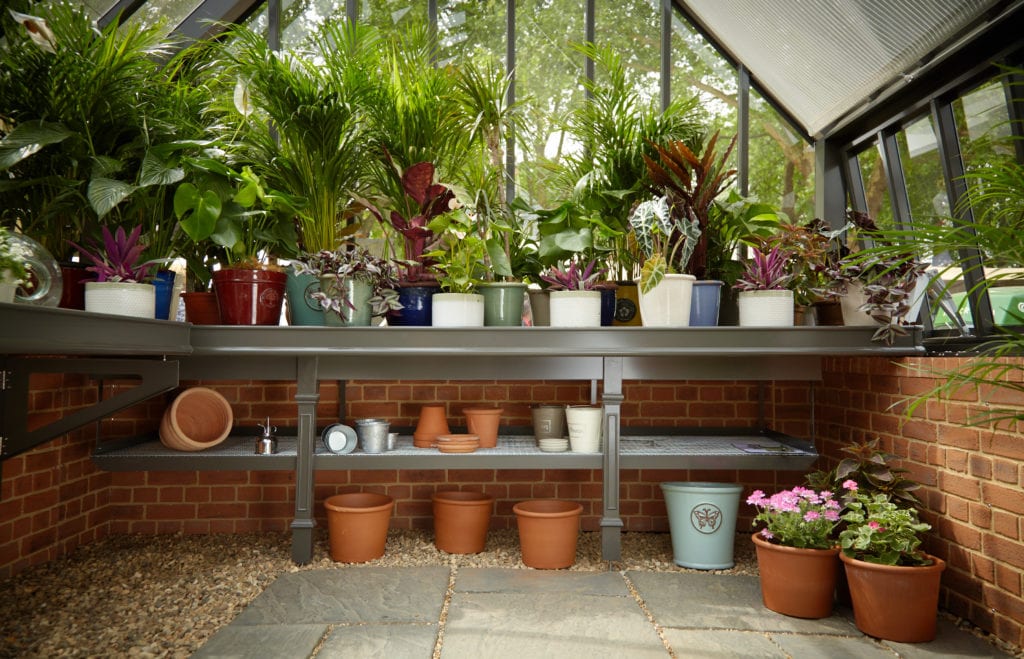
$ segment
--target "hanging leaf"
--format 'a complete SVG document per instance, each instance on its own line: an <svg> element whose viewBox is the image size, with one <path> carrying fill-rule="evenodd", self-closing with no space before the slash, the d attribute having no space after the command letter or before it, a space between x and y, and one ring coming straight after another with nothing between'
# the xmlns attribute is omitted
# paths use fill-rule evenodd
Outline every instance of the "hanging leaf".
<svg viewBox="0 0 1024 659"><path fill-rule="evenodd" d="M59 143L74 134L61 124L41 121L37 122L33 121L24 123L18 125L0 141L0 171L3 171L38 152L46 146Z"/></svg>
<svg viewBox="0 0 1024 659"><path fill-rule="evenodd" d="M107 178L93 178L89 184L87 194L90 204L98 217L102 218L138 188L126 182Z"/></svg>
<svg viewBox="0 0 1024 659"><path fill-rule="evenodd" d="M147 151L142 162L139 178L140 187L155 185L171 185L180 181L185 177L182 169L171 165L159 157L152 151Z"/></svg>

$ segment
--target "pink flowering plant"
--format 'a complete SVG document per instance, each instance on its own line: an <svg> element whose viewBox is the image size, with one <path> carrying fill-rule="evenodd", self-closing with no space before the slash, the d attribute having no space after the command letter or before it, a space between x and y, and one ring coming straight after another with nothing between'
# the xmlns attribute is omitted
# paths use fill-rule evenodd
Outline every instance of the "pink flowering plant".
<svg viewBox="0 0 1024 659"><path fill-rule="evenodd" d="M930 565L932 561L919 547L921 543L920 533L927 532L932 526L920 521L916 509L898 507L887 493L870 494L859 490L857 482L849 478L842 484L847 493L844 497L846 509L841 519L847 524L839 536L839 543L844 555L863 561L887 565L916 566Z"/></svg>
<svg viewBox="0 0 1024 659"><path fill-rule="evenodd" d="M828 549L835 546L833 532L840 518L841 505L828 490L817 491L799 486L768 496L762 490L756 490L747 498L747 503L756 507L758 511L753 521L755 525L762 522L764 526L759 533L763 538L779 545L801 548Z"/></svg>

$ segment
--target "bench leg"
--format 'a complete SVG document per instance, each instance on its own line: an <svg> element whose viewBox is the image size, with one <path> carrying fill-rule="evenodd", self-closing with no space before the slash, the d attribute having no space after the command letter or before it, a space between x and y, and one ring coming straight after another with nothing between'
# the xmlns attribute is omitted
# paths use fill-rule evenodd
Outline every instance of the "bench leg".
<svg viewBox="0 0 1024 659"><path fill-rule="evenodd" d="M601 523L602 545L602 559L608 561L616 561L621 559L621 531L623 524L620 514L619 441L620 433L621 404L624 398L622 391L622 359L617 357L605 357L604 362L603 394L605 447L603 455L603 507Z"/></svg>
<svg viewBox="0 0 1024 659"><path fill-rule="evenodd" d="M304 564L311 562L313 551L313 531L316 525L313 512L314 480L314 461L316 442L317 405L319 397L318 361L317 357L300 357L297 361L297 383L296 400L298 408L298 442L296 476L295 517L291 525L292 533L292 558L295 563Z"/></svg>

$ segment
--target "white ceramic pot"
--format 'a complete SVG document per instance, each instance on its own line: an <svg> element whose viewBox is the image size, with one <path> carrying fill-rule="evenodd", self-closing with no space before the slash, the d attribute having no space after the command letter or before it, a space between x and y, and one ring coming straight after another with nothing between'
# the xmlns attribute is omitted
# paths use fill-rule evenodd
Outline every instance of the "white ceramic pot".
<svg viewBox="0 0 1024 659"><path fill-rule="evenodd" d="M482 327L484 323L484 299L482 295L476 294L454 293L437 293L432 296L432 327Z"/></svg>
<svg viewBox="0 0 1024 659"><path fill-rule="evenodd" d="M104 282L86 282L85 287L85 310L91 312L151 319L155 317L155 287L148 283Z"/></svg>
<svg viewBox="0 0 1024 659"><path fill-rule="evenodd" d="M781 327L794 325L794 309L793 292L789 290L757 290L755 291L740 291L738 295L739 319L739 325L749 327Z"/></svg>
<svg viewBox="0 0 1024 659"><path fill-rule="evenodd" d="M571 451L578 453L598 453L601 449L601 444L603 421L603 408L599 406L566 406L566 421Z"/></svg>
<svg viewBox="0 0 1024 659"><path fill-rule="evenodd" d="M554 327L601 327L601 291L560 290L550 292L550 325Z"/></svg>
<svg viewBox="0 0 1024 659"><path fill-rule="evenodd" d="M696 279L693 275L681 274L668 274L649 293L643 293L638 281L638 294L643 327L689 327L693 285Z"/></svg>
<svg viewBox="0 0 1024 659"><path fill-rule="evenodd" d="M9 270L3 270L0 274L0 302L7 303L12 303L15 297L18 285L15 281Z"/></svg>

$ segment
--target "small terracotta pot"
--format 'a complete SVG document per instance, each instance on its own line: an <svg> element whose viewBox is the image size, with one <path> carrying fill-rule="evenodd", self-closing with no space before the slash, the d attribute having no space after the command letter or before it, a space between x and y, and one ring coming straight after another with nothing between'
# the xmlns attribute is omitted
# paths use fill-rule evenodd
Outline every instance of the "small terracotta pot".
<svg viewBox="0 0 1024 659"><path fill-rule="evenodd" d="M927 566L898 566L882 565L858 560L841 553L840 558L844 564L853 605L855 625L863 633L880 639L905 643L929 642L935 638L940 581L946 563L941 559L929 555L933 563Z"/></svg>
<svg viewBox="0 0 1024 659"><path fill-rule="evenodd" d="M223 396L214 390L203 387L192 387L179 394L165 412L160 423L159 434L161 442L169 448L184 451L199 451L219 444L229 435L233 424L233 414L231 406Z"/></svg>
<svg viewBox="0 0 1024 659"><path fill-rule="evenodd" d="M353 563L368 562L384 555L385 551L389 522L394 504L393 497L375 493L349 493L331 496L324 503L327 513L330 550L331 559L338 562Z"/></svg>
<svg viewBox="0 0 1024 659"><path fill-rule="evenodd" d="M180 294L184 303L186 322L198 325L215 325L220 324L220 315L215 292L187 292Z"/></svg>
<svg viewBox="0 0 1024 659"><path fill-rule="evenodd" d="M837 557L840 549L809 549L784 546L769 542L758 533L751 536L755 545L761 585L763 605L773 611L798 618L817 619L828 617L832 612L836 580L841 564Z"/></svg>
<svg viewBox="0 0 1024 659"><path fill-rule="evenodd" d="M579 503L552 499L534 499L515 504L512 509L516 515L523 563L528 566L539 569L557 569L571 567L575 562L580 516L583 508Z"/></svg>
<svg viewBox="0 0 1024 659"><path fill-rule="evenodd" d="M413 435L413 443L416 448L432 448L437 446L436 436L449 434L450 431L446 416L444 404L428 404L421 407L418 423Z"/></svg>
<svg viewBox="0 0 1024 659"><path fill-rule="evenodd" d="M493 506L494 498L481 492L465 491L436 492L432 497L435 534L435 545L439 550L454 554L474 554L484 551Z"/></svg>
<svg viewBox="0 0 1024 659"><path fill-rule="evenodd" d="M466 416L468 432L479 436L480 442L480 448L496 448L501 416L503 412L503 408L465 408L462 413Z"/></svg>

